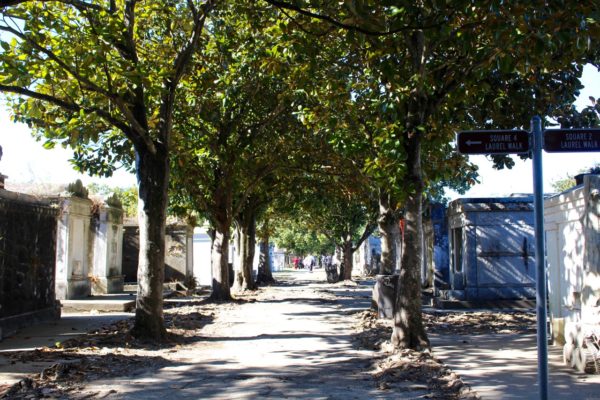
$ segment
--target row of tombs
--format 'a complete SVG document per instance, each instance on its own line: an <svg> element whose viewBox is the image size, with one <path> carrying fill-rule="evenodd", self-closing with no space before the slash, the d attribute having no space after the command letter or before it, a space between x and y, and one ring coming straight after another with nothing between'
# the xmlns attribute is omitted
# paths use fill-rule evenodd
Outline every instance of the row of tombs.
<svg viewBox="0 0 600 400"><path fill-rule="evenodd" d="M461 307L531 307L536 296L535 234L533 197L520 195L500 198L465 198L452 201L447 208L434 204L428 208L429 217L424 227L425 242L421 275L422 285L433 292L433 305L444 308ZM565 362L581 371L600 371L600 175L578 175L576 186L559 194L544 197L544 229L545 233L548 300L548 311L553 342L564 345ZM390 281L391 276L378 276L378 286L374 294L381 317L390 318L395 281ZM365 262L370 263L368 255L377 251L370 242L365 242L363 253L367 255Z"/></svg>
<svg viewBox="0 0 600 400"><path fill-rule="evenodd" d="M96 295L123 293L126 282L136 282L139 246L139 229L135 222L124 221L123 212L118 202L110 198L101 204L85 197L75 196L38 197L0 189L0 340L17 329L38 322L60 318L61 300L80 299ZM165 281L181 281L192 275L191 254L187 249L192 247L192 229L187 225L179 223L167 226L166 238Z"/></svg>
<svg viewBox="0 0 600 400"><path fill-rule="evenodd" d="M122 211L116 206L108 204L96 205L86 198L71 197L39 198L0 189L0 330L9 331L24 321L30 324L35 321L56 318L60 315L60 300L84 297L95 294L123 292L124 282L137 281L137 226L123 224ZM451 202L447 208L435 206L430 208L425 240L425 262L422 269L423 285L431 287L438 302L499 303L503 301L535 298L535 283L536 277L532 197L515 196L502 198L459 199ZM600 284L599 274L600 230L600 175L582 176L578 185L560 194L546 197L544 204L549 308L555 340L579 348L590 332L599 326ZM210 257L192 257L198 248L192 228L183 225L169 227L165 280L182 280L193 275L200 282L211 283ZM376 244L369 239L356 256L360 264L367 264ZM203 251L211 249L208 237L198 239L206 244Z"/></svg>
<svg viewBox="0 0 600 400"><path fill-rule="evenodd" d="M450 203L446 213L447 218L432 216L433 233L430 245L431 280L437 303L450 302L497 305L507 300L507 304L515 304L514 300L535 299L536 269L533 197L516 196L496 199L459 199ZM575 187L556 195L546 196L544 200L544 230L546 246L547 296L552 335L555 342L576 348L585 346L586 338L593 338L587 351L598 355L598 339L600 335L600 175L580 175ZM435 235L436 229L447 234Z"/></svg>

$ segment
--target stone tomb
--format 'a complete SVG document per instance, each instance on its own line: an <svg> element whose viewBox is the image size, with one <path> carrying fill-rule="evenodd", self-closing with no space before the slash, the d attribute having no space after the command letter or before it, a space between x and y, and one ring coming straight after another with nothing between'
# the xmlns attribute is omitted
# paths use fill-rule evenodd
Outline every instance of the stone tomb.
<svg viewBox="0 0 600 400"><path fill-rule="evenodd" d="M73 196L53 198L52 201L60 211L58 218L56 262L56 293L57 299L63 300L84 298L89 296L123 292L124 287L124 277L122 273L123 221L123 213L121 209L102 204L94 204L90 199Z"/></svg>
<svg viewBox="0 0 600 400"><path fill-rule="evenodd" d="M573 188L545 200L544 207L546 243L547 253L549 314L552 324L552 333L554 341L558 343L566 343L567 354L582 345L585 334L592 332L600 335L600 175L587 175Z"/></svg>
<svg viewBox="0 0 600 400"><path fill-rule="evenodd" d="M533 199L530 195L499 198L465 198L452 201L448 208L448 227L450 250L450 265L448 273L449 285L448 289L439 291L441 299L461 301L516 300L535 298L535 287L536 271L534 254L534 226Z"/></svg>
<svg viewBox="0 0 600 400"><path fill-rule="evenodd" d="M193 246L194 248L193 228L185 223L173 223L166 226L165 245L165 272L164 281L169 282L184 281L188 278L192 277L194 273ZM136 220L128 220L124 222L122 259L123 271L126 283L137 283L137 272L139 256L139 227Z"/></svg>
<svg viewBox="0 0 600 400"><path fill-rule="evenodd" d="M76 197L63 198L61 197L53 199L60 211L58 219L56 263L56 295L59 300L87 297L91 295L91 286L89 276L91 272L90 263L94 258L90 244L90 228L92 200Z"/></svg>
<svg viewBox="0 0 600 400"><path fill-rule="evenodd" d="M122 272L123 225L123 211L118 208L103 205L98 208L91 221L93 256L92 270L90 275L92 295L97 295L123 292L124 288L124 276Z"/></svg>

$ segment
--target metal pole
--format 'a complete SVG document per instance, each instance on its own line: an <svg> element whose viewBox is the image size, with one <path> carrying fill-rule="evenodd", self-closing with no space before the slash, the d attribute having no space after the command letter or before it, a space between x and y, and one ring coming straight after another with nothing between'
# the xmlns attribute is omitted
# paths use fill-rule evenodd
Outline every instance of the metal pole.
<svg viewBox="0 0 600 400"><path fill-rule="evenodd" d="M538 355L538 379L540 398L542 400L548 400L548 366L547 357L548 353L547 342L546 282L545 245L544 220L543 172L542 171L542 121L539 116L535 116L531 121L531 126L533 138L533 173L534 195L535 233L536 288L537 335Z"/></svg>

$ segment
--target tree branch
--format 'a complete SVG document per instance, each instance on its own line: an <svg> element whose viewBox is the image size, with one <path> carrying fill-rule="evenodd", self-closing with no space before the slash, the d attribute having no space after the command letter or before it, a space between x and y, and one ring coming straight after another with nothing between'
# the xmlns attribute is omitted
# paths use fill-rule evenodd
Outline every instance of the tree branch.
<svg viewBox="0 0 600 400"><path fill-rule="evenodd" d="M187 0L187 4L190 9L191 12L194 19L195 20L199 19L198 18L198 12L192 0Z"/></svg>
<svg viewBox="0 0 600 400"><path fill-rule="evenodd" d="M385 36L407 31L432 29L441 27L443 23L438 23L426 25L407 25L394 29L386 31L378 31L367 29L363 27L342 22L328 15L314 12L305 9L299 6L284 1L274 0L263 0L280 9L285 9L295 11L302 15L315 19L327 22L332 25L347 30L353 30L364 34L374 36Z"/></svg>
<svg viewBox="0 0 600 400"><path fill-rule="evenodd" d="M377 224L375 223L368 223L362 235L353 247L352 252L356 251L361 245L373 232L377 226Z"/></svg>
<svg viewBox="0 0 600 400"><path fill-rule="evenodd" d="M161 134L162 144L168 148L170 144L170 137L169 133L171 129L173 108L175 99L175 92L178 85L185 72L188 67L193 55L197 50L200 39L207 16L214 6L214 0L208 0L202 7L201 15L190 0L188 3L191 12L194 17L194 28L191 36L187 44L177 56L174 63L173 73L169 78L165 79L165 90L161 98L162 101L160 109L162 129L159 130Z"/></svg>
<svg viewBox="0 0 600 400"><path fill-rule="evenodd" d="M123 125L119 128L135 143L139 144L144 143L150 152L155 153L155 147L153 143L147 136L147 131L129 108L127 102L117 95L107 92L88 79L84 77L70 67L56 56L52 51L47 49L20 32L8 26L0 26L0 31L6 31L26 41L41 52L49 57L49 59L57 63L61 68L72 76L77 81L84 84L84 89L89 91L98 93L115 103L131 126ZM110 117L110 114L96 108L96 112L104 118ZM64 102L64 104L74 104ZM104 116L99 112L104 112ZM144 103L142 98L141 104Z"/></svg>
<svg viewBox="0 0 600 400"><path fill-rule="evenodd" d="M58 64L58 66L71 75L79 82L84 84L87 90L94 91L110 98L110 94L77 72L63 61L52 51L44 47L26 35L11 27L5 25L0 27L0 31L8 32L16 36L30 44L36 49L47 56L51 60Z"/></svg>
<svg viewBox="0 0 600 400"><path fill-rule="evenodd" d="M68 111L78 112L82 110L96 114L112 125L116 128L124 132L124 134L130 137L131 131L128 125L112 116L104 110L94 107L87 107L81 106L75 103L68 102L53 96L37 92L18 86L0 84L0 92L7 92L22 95L56 105Z"/></svg>
<svg viewBox="0 0 600 400"><path fill-rule="evenodd" d="M93 10L98 11L104 10L104 8L97 4L90 3L80 0L0 0L0 8L15 6L28 2L54 2L66 4L71 5L80 10L84 10L89 9Z"/></svg>
<svg viewBox="0 0 600 400"><path fill-rule="evenodd" d="M235 206L233 211L233 215L238 215L243 207L244 202L248 199L255 188L261 181L265 177L273 172L276 168L272 165L266 165L263 169L255 174L251 182L248 184L239 197L237 206Z"/></svg>
<svg viewBox="0 0 600 400"><path fill-rule="evenodd" d="M136 63L138 62L138 58L135 45L134 38L135 14L135 7L137 2L136 0L126 1L125 8L124 22L126 29L126 34L124 38L124 46L120 49L124 58L133 62Z"/></svg>
<svg viewBox="0 0 600 400"><path fill-rule="evenodd" d="M328 34L334 29L335 29L335 26L331 24L330 28L322 32L318 33L312 32L304 27L304 26L293 17L289 14L285 8L280 8L281 12L293 22L300 30L309 35L320 37L324 36Z"/></svg>

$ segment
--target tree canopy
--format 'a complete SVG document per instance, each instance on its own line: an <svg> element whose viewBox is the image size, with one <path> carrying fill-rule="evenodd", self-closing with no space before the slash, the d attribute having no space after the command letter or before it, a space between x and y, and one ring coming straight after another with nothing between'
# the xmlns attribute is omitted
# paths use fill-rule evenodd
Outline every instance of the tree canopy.
<svg viewBox="0 0 600 400"><path fill-rule="evenodd" d="M164 276L164 242L170 150L175 102L182 78L189 72L192 57L200 51L205 23L214 1L177 2L93 1L10 1L1 3L0 38L0 91L7 93L15 120L27 123L39 138L44 138L49 148L56 142L75 149L75 160L80 171L107 176L120 164L135 166L139 192L138 211L140 230L140 248L135 335L161 340L165 335L162 313L162 291Z"/></svg>
<svg viewBox="0 0 600 400"><path fill-rule="evenodd" d="M462 189L476 182L476 169L453 149L454 132L460 129L525 127L533 114L551 115L567 126L577 126L579 120L597 124L597 107L576 115L564 111L580 87L581 64L598 60L599 14L598 4L552 2L539 5L524 1L473 0L421 2L399 5L392 1L352 0L333 2L319 0L207 1L45 1L9 0L1 3L0 38L0 91L7 93L15 120L26 122L49 148L57 144L74 148L77 168L90 174L109 175L120 165L137 170L141 237L136 333L156 338L165 337L162 321L162 283L164 271L164 227L170 187L172 208L181 213L193 211L209 220L214 228L213 263L213 295L228 300L227 246L233 221L254 220L243 213L282 203L290 221L309 220L332 237L361 238L360 228L372 224L371 210L379 209L378 220L382 238L392 244L401 211L406 219L405 240L394 324L393 342L400 347L422 348L429 345L420 314L420 274L424 196L439 197L443 184ZM396 251L386 244L382 263L391 273L395 266ZM497 165L510 167L512 159L498 156Z"/></svg>

